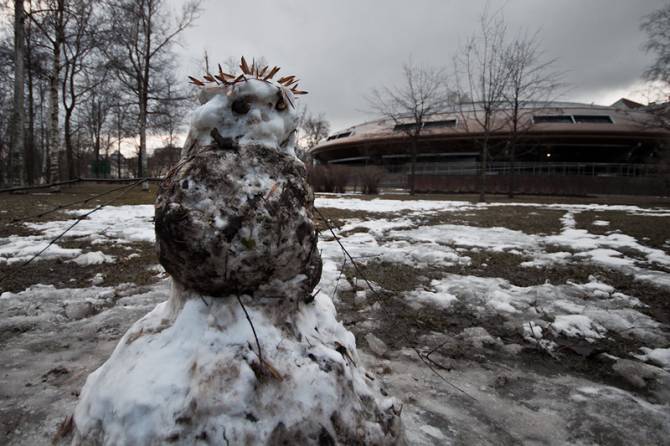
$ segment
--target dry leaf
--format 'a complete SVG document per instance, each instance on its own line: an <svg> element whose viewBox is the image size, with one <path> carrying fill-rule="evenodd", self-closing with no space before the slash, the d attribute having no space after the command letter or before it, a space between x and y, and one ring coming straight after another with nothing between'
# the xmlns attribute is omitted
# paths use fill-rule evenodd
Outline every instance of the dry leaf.
<svg viewBox="0 0 670 446"><path fill-rule="evenodd" d="M203 86L206 84L201 81L191 76L188 76L192 83L199 86Z"/></svg>
<svg viewBox="0 0 670 446"><path fill-rule="evenodd" d="M251 72L247 63L244 57L242 55L241 60L241 62L240 67L244 75L245 74L251 74Z"/></svg>

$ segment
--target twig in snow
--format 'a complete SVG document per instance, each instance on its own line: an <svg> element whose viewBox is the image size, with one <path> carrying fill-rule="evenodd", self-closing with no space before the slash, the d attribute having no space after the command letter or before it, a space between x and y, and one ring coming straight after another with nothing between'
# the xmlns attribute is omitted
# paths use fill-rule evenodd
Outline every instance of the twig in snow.
<svg viewBox="0 0 670 446"><path fill-rule="evenodd" d="M226 429L224 426L223 431L223 438L225 442L226 446L229 446L229 440L226 435Z"/></svg>
<svg viewBox="0 0 670 446"><path fill-rule="evenodd" d="M265 368L265 371L269 373L274 379L282 380L282 378L278 371L267 361L263 359L262 354L261 346L256 332L255 327L239 295L236 295L238 301L241 306L250 325L253 333L258 350L258 354L260 365Z"/></svg>
<svg viewBox="0 0 670 446"><path fill-rule="evenodd" d="M432 349L425 355L426 359L430 359L430 355L434 353L436 351L440 349L450 341L448 340L447 340Z"/></svg>
<svg viewBox="0 0 670 446"><path fill-rule="evenodd" d="M337 278L335 287L333 291L333 297L336 297L337 295L337 291L339 286L339 282L344 272L344 269L346 265L347 259L345 256L341 269L340 268L340 273Z"/></svg>
<svg viewBox="0 0 670 446"><path fill-rule="evenodd" d="M324 222L340 247L347 257L348 257L355 269L357 274L364 280L367 286L372 292L375 296L381 299L381 297L373 287L369 281L362 272L357 264L351 255L346 249L341 242L339 238L335 233L332 227L328 221L318 209L319 208L314 207L315 211Z"/></svg>
<svg viewBox="0 0 670 446"><path fill-rule="evenodd" d="M304 303L308 304L314 301L314 300L319 293L320 293L321 289L319 288L317 291L312 294L310 294L310 296L304 300Z"/></svg>
<svg viewBox="0 0 670 446"><path fill-rule="evenodd" d="M260 343L256 332L255 327L247 311L245 306L242 301L239 295L236 295L238 301L248 321L253 333L258 350L258 356L261 363L263 363L262 352Z"/></svg>
<svg viewBox="0 0 670 446"><path fill-rule="evenodd" d="M424 357L419 351L418 349L414 348L414 350L417 354L420 360L435 374L442 380L450 386L455 389L467 396L473 400L479 402L476 398L469 394L459 387L455 385L448 380L442 375L434 369L430 363Z"/></svg>

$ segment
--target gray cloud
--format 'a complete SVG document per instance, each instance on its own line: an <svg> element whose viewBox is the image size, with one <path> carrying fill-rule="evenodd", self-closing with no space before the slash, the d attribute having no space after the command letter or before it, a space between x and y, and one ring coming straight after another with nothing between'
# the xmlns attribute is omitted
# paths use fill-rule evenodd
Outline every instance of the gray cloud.
<svg viewBox="0 0 670 446"><path fill-rule="evenodd" d="M281 65L284 73L296 74L303 80L301 85L311 93L300 99L312 112L324 112L335 130L373 117L366 110L364 95L376 86L393 84L399 81L401 64L411 55L417 63L449 66L460 44L477 29L477 21L486 1L416 0L412 3L405 0L356 0L320 1L313 0L253 1L208 0L204 4L204 12L194 28L187 31L183 37L183 47L180 51L184 73L195 74L200 71L203 51L207 50L211 61L222 61L230 56L264 56L269 63ZM511 31L538 30L548 58L558 58L558 69L565 70L570 89L563 98L590 102L614 101L616 92L632 89L650 59L640 48L645 36L639 29L640 18L663 5L663 0L510 0L505 3L504 14ZM489 2L496 7L503 2Z"/></svg>

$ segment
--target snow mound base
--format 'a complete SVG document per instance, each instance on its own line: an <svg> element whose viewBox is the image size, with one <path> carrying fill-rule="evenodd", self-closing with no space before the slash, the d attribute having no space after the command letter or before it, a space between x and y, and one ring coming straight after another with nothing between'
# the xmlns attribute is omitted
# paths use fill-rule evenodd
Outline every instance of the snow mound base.
<svg viewBox="0 0 670 446"><path fill-rule="evenodd" d="M132 326L121 340L109 360L88 377L75 412L75 444L160 444L170 442L181 444L309 444L396 444L401 441L400 404L393 398L384 398L374 377L360 368L354 336L335 320L335 310L330 299L320 294L310 304L302 304L298 312L280 320L274 304L246 306L261 343L263 362L259 358L253 333L242 308L235 297L202 300L199 296L175 288L170 298Z"/></svg>

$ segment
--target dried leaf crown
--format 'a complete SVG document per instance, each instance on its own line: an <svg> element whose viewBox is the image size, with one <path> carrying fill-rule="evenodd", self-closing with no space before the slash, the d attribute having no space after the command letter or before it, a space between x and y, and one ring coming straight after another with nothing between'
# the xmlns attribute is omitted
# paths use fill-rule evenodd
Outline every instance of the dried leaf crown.
<svg viewBox="0 0 670 446"><path fill-rule="evenodd" d="M208 72L204 75L202 80L188 75L191 83L199 87L204 87L210 84L228 86L251 79L261 80L269 83L281 68L274 65L271 69L269 65L262 67L254 61L249 65L243 56L241 57L240 68L242 73L237 76L224 72L220 64L218 66L218 74L213 75ZM282 77L275 81L281 88L289 91L294 95L303 95L308 93L307 91L299 90L298 85L299 80L293 75L288 75ZM284 94L289 103L293 106L292 101Z"/></svg>

